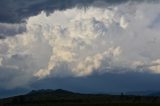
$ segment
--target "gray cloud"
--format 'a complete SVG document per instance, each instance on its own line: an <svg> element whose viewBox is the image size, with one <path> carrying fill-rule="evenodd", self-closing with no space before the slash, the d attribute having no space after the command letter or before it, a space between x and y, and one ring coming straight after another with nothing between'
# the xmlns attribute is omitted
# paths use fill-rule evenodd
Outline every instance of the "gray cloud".
<svg viewBox="0 0 160 106"><path fill-rule="evenodd" d="M28 93L30 91L34 89L36 90L37 89L64 89L76 92L89 93L106 93L121 94L121 92L140 91L147 91L145 92L152 91L159 91L160 87L159 83L160 79L159 75L155 74L143 73L144 72L141 73L133 71L134 72L121 73L117 74L111 73L105 73L103 74L95 73L87 77L50 77L36 81L29 85L29 87L22 87L14 89L2 89L0 86L0 93L1 93L0 97L5 97Z"/></svg>
<svg viewBox="0 0 160 106"><path fill-rule="evenodd" d="M15 0L1 0L0 7L0 22L10 23L23 22L25 18L28 18L29 16L36 15L42 11L45 11L49 13L54 11L55 10L63 10L69 8L71 8L77 5L82 6L86 6L90 5L96 1L98 0L95 0L62 0L29 0L26 1L22 0L23 1ZM109 3L117 3L124 1L129 1L127 0L101 0L101 1Z"/></svg>
<svg viewBox="0 0 160 106"><path fill-rule="evenodd" d="M109 73L101 74L95 73L90 76L81 78L74 77L58 78L46 78L39 81L33 84L32 85L32 89L38 89L40 88L45 89L49 88L56 89L60 88L69 90L77 92L82 92L89 93L87 92L96 93L116 93L120 94L121 92L138 91L159 91L160 88L159 83L159 79L160 79L159 75L155 74L144 73L134 72L129 72L125 73L121 73L119 74Z"/></svg>
<svg viewBox="0 0 160 106"><path fill-rule="evenodd" d="M25 24L24 23L20 24L10 24L0 23L0 35L2 39L9 36L14 36L18 34L22 33L26 31Z"/></svg>
<svg viewBox="0 0 160 106"><path fill-rule="evenodd" d="M160 42L159 31L155 21L157 21L160 13L160 3L150 3L146 2L138 3L129 2L121 4L112 5L105 7L93 6L89 6L86 10L76 7L62 11L58 11L52 12L48 15L44 10L37 15L31 16L26 20L25 25L20 23L18 24L1 24L2 29L7 29L7 31L1 32L5 35L11 36L15 34L17 36L11 37L7 37L6 39L0 40L0 65L2 76L0 78L4 82L3 87L12 88L29 85L33 82L47 77L85 77L93 74L94 73L115 73L137 72L153 73L160 74L160 58L159 56L160 52L159 48ZM4 81L10 81L8 83Z"/></svg>
<svg viewBox="0 0 160 106"><path fill-rule="evenodd" d="M0 39L5 39L5 37L4 36L0 36Z"/></svg>
<svg viewBox="0 0 160 106"><path fill-rule="evenodd" d="M4 39L4 38L9 36L13 36L20 33L24 32L26 30L25 27L25 23L26 19L30 17L38 14L42 11L45 11L48 15L54 11L57 10L63 10L77 6L87 8L89 5L98 4L101 2L104 2L101 4L111 3L111 4L123 2L128 0L115 1L109 0L101 0L97 2L97 0L80 0L82 1L76 0L33 0L22 1L16 0L1 0L0 7L0 39ZM10 23L16 23L14 24L8 24ZM22 23L23 24L18 24L18 23Z"/></svg>

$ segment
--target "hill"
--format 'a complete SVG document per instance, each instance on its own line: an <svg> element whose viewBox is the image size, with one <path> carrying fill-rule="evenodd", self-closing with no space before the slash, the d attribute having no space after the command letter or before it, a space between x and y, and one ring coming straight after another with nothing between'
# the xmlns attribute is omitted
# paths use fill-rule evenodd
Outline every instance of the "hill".
<svg viewBox="0 0 160 106"><path fill-rule="evenodd" d="M34 90L24 95L22 95L6 98L0 100L0 106L74 106L96 106L94 105L103 106L107 105L110 106L129 106L127 105L136 106L148 106L152 105L156 106L160 106L160 97L156 96L129 96L121 94L122 95L117 95L99 94L85 94L75 93L73 92L60 89L54 90L49 89L47 90Z"/></svg>
<svg viewBox="0 0 160 106"><path fill-rule="evenodd" d="M62 89L53 90L51 89L45 89L47 90L43 89L41 90L33 90L26 95L31 96L36 96L37 94L37 96L45 94L46 95L68 95L75 94L73 92L64 90Z"/></svg>

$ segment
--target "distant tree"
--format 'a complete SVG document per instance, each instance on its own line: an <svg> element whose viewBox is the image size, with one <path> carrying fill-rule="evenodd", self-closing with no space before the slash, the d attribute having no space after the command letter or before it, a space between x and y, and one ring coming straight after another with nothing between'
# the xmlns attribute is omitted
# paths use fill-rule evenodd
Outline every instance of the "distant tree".
<svg viewBox="0 0 160 106"><path fill-rule="evenodd" d="M25 102L23 101L25 101L23 96L19 96L15 98L14 97L12 103L17 104L21 104Z"/></svg>
<svg viewBox="0 0 160 106"><path fill-rule="evenodd" d="M120 100L123 101L124 101L125 98L123 97L125 97L123 92L121 92L120 96Z"/></svg>
<svg viewBox="0 0 160 106"><path fill-rule="evenodd" d="M142 100L141 96L135 96L133 100L133 102L142 102Z"/></svg>

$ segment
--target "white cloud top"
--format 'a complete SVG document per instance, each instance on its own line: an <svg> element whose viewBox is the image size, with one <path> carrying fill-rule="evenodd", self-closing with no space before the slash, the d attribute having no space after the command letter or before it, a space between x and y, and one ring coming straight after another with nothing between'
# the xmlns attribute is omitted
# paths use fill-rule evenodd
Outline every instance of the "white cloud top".
<svg viewBox="0 0 160 106"><path fill-rule="evenodd" d="M7 71L8 74L12 70L14 70L14 73L23 73L18 76L15 74L8 80L11 82L4 86L12 87L23 86L30 82L31 79L35 77L38 78L43 78L48 76L52 77L79 76L86 76L91 74L94 72L126 72L120 69L129 69L133 70L140 71L155 73L160 73L160 51L159 47L160 43L160 4L150 3L143 3L138 4L134 3L126 3L104 8L96 7L90 7L85 10L79 8L75 8L69 9L62 11L56 11L48 16L43 12L36 16L31 17L26 20L26 31L13 37L7 37L6 39L0 40L0 73Z"/></svg>

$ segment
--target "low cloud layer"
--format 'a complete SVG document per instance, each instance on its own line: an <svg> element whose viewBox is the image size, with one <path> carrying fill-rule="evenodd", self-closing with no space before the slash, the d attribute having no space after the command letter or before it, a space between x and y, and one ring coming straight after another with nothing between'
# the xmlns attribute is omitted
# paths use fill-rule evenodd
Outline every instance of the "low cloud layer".
<svg viewBox="0 0 160 106"><path fill-rule="evenodd" d="M41 79L47 77L66 77L70 76L75 77L81 77L90 75L93 73L104 73L108 72L113 73L123 73L129 71L143 72L160 74L160 48L159 50L160 40L159 32L160 24L160 3L150 3L144 2L140 3L126 2L128 3L119 4L111 6L103 7L97 7L91 6L86 9L74 8L61 11L58 10L50 14L49 17L43 10L40 14L31 17L27 19L24 27L24 31L18 28L21 24L17 25L13 24L5 26L14 29L16 25L16 28L14 32L16 36L12 37L8 37L0 40L0 75L3 73L4 75L0 77L0 80L5 82L1 86L12 88L27 85L35 81L34 80Z"/></svg>
<svg viewBox="0 0 160 106"><path fill-rule="evenodd" d="M22 33L26 31L25 24L26 23L16 24L12 24L0 23L0 34L1 40L3 38L4 39L6 37L14 36L20 33Z"/></svg>

